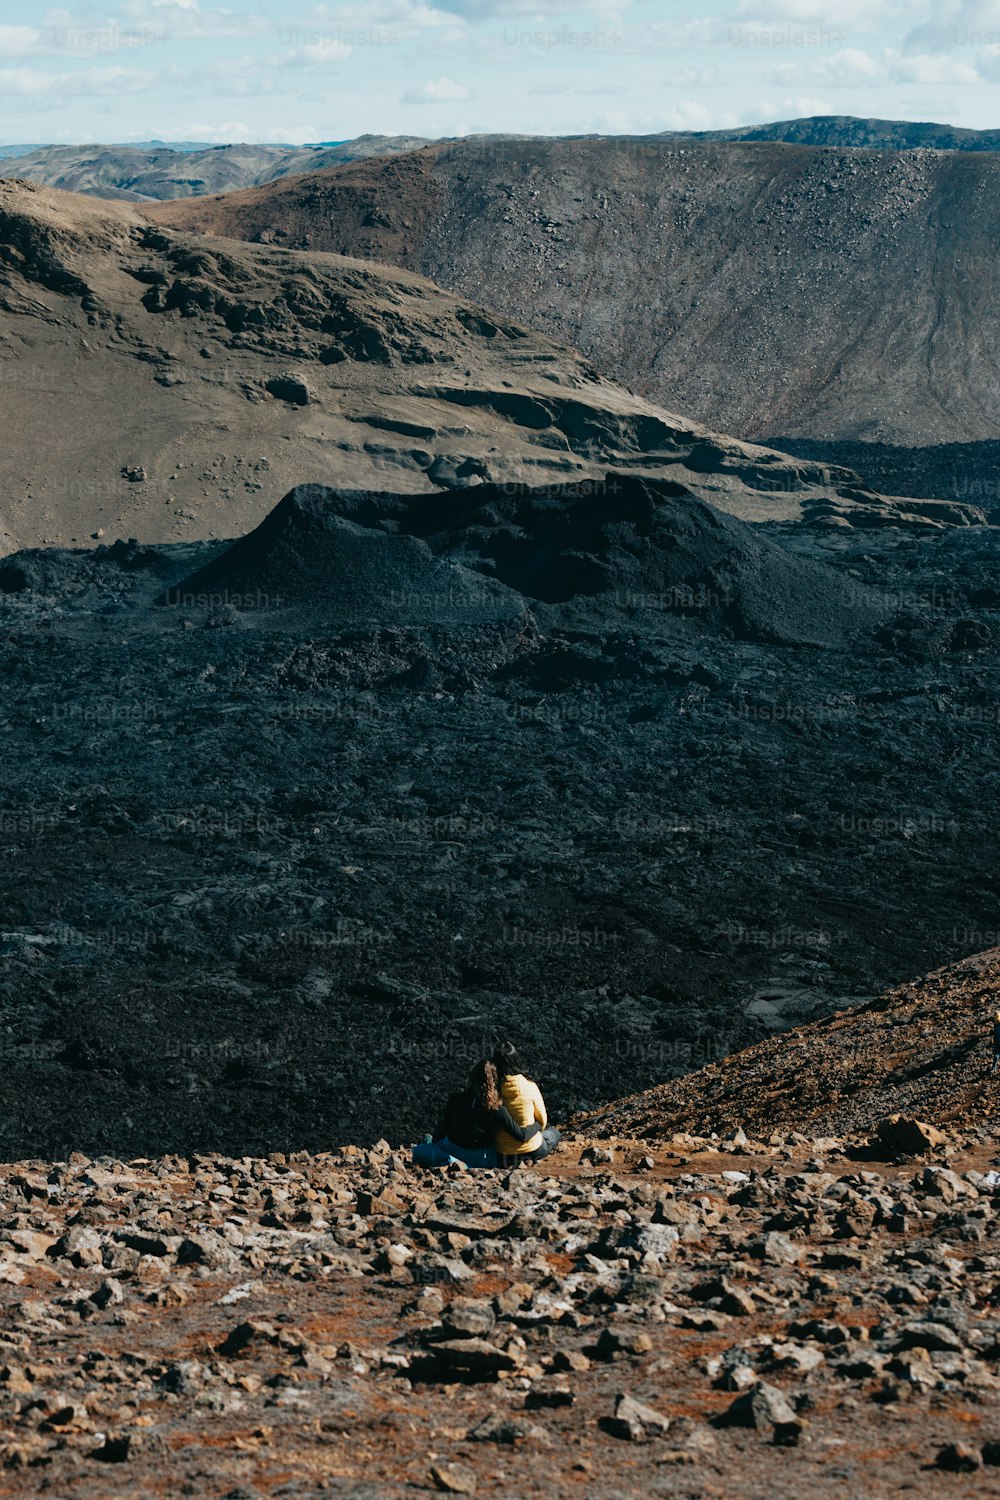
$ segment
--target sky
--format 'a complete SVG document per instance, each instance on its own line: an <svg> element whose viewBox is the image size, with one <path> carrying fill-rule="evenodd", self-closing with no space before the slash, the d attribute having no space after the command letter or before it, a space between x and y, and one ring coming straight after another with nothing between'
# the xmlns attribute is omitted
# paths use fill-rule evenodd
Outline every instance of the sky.
<svg viewBox="0 0 1000 1500"><path fill-rule="evenodd" d="M367 132L437 137L496 131L548 134L720 128L820 113L945 122L977 128L1000 127L1000 0L577 0L348 0L320 5L247 3L243 0L133 0L56 10L33 0L0 8L0 144L171 141L306 143L347 139Z"/></svg>

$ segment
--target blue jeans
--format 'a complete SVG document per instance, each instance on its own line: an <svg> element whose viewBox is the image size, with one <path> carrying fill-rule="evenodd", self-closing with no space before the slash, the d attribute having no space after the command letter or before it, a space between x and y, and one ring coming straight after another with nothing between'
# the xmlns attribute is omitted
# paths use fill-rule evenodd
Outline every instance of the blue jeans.
<svg viewBox="0 0 1000 1500"><path fill-rule="evenodd" d="M561 1133L554 1127L546 1127L541 1133L541 1144L529 1153L522 1153L514 1155L503 1156L499 1158L500 1164L505 1167L513 1167L536 1161L540 1161L552 1153L561 1141Z"/></svg>
<svg viewBox="0 0 1000 1500"><path fill-rule="evenodd" d="M446 1137L438 1141L426 1141L418 1143L412 1147L412 1159L414 1164L431 1167L444 1167L454 1160L458 1160L473 1168L496 1168L499 1163L498 1153L491 1147L476 1149L468 1148L457 1145Z"/></svg>

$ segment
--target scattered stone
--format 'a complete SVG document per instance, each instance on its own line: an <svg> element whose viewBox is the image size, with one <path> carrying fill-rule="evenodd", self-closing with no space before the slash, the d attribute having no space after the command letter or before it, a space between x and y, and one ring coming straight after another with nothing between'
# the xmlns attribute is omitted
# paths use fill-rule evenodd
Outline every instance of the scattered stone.
<svg viewBox="0 0 1000 1500"><path fill-rule="evenodd" d="M102 1446L92 1452L91 1457L100 1462L117 1464L126 1462L130 1456L132 1440L128 1434L121 1436L106 1436Z"/></svg>
<svg viewBox="0 0 1000 1500"><path fill-rule="evenodd" d="M308 406L315 398L307 383L299 377L291 375L274 376L265 382L265 389L275 398L296 406Z"/></svg>
<svg viewBox="0 0 1000 1500"><path fill-rule="evenodd" d="M277 1332L270 1323L248 1320L236 1326L218 1346L218 1353L228 1356L238 1355L254 1343L276 1344L278 1340Z"/></svg>
<svg viewBox="0 0 1000 1500"><path fill-rule="evenodd" d="M908 1324L901 1330L896 1347L903 1350L914 1348L943 1351L961 1352L964 1347L963 1339L950 1327L946 1324L929 1320L923 1320Z"/></svg>
<svg viewBox="0 0 1000 1500"><path fill-rule="evenodd" d="M940 1450L935 1461L935 1467L946 1472L959 1473L970 1473L979 1470L983 1465L983 1458L979 1451L961 1442L954 1442L947 1445Z"/></svg>
<svg viewBox="0 0 1000 1500"><path fill-rule="evenodd" d="M759 1381L737 1398L719 1420L720 1425L749 1427L772 1432L775 1444L785 1446L797 1445L807 1425L793 1410L783 1392L763 1381Z"/></svg>
<svg viewBox="0 0 1000 1500"><path fill-rule="evenodd" d="M784 1265L796 1265L802 1260L803 1249L779 1232L770 1232L752 1246L751 1251L756 1257L773 1264Z"/></svg>
<svg viewBox="0 0 1000 1500"><path fill-rule="evenodd" d="M494 1416L489 1416L468 1431L467 1438L471 1441L482 1442L487 1441L502 1445L513 1446L528 1442L548 1447L551 1441L547 1432L540 1425Z"/></svg>
<svg viewBox="0 0 1000 1500"><path fill-rule="evenodd" d="M554 1358L553 1367L557 1370L573 1372L583 1372L591 1369L591 1361L588 1356L581 1351L569 1349L563 1349L556 1352Z"/></svg>
<svg viewBox="0 0 1000 1500"><path fill-rule="evenodd" d="M469 1466L459 1463L449 1463L432 1466L430 1472L433 1480L439 1490L449 1493L470 1495L475 1494L477 1487L477 1476Z"/></svg>
<svg viewBox="0 0 1000 1500"><path fill-rule="evenodd" d="M613 1164L615 1160L614 1148L601 1146L593 1145L584 1150L581 1154L581 1162L585 1162L596 1166Z"/></svg>
<svg viewBox="0 0 1000 1500"><path fill-rule="evenodd" d="M641 1330L619 1327L607 1327L600 1333L595 1350L596 1359L607 1361L620 1356L638 1357L652 1350L652 1341L648 1334Z"/></svg>
<svg viewBox="0 0 1000 1500"><path fill-rule="evenodd" d="M947 1204L953 1204L964 1196L977 1196L971 1184L964 1183L958 1175L947 1168L935 1167L926 1167L923 1174L922 1185L928 1194L939 1197Z"/></svg>
<svg viewBox="0 0 1000 1500"><path fill-rule="evenodd" d="M442 1315L441 1326L446 1338L479 1337L485 1338L492 1333L496 1323L496 1316L490 1304L472 1299L455 1297L448 1305Z"/></svg>
<svg viewBox="0 0 1000 1500"><path fill-rule="evenodd" d="M605 1419L602 1425L612 1435L628 1441L643 1441L654 1435L666 1434L670 1427L670 1419L624 1392L617 1397L613 1416Z"/></svg>
<svg viewBox="0 0 1000 1500"><path fill-rule="evenodd" d="M501 1371L515 1370L521 1361L511 1353L501 1349L481 1338L471 1337L435 1343L429 1347L429 1352L436 1363L450 1370L464 1371L478 1377L496 1376Z"/></svg>

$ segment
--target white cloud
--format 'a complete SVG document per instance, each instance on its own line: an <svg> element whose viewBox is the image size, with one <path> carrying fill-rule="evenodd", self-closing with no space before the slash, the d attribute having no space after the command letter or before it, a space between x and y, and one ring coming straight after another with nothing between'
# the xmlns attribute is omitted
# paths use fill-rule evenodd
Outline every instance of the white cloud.
<svg viewBox="0 0 1000 1500"><path fill-rule="evenodd" d="M402 103L410 105L419 105L468 100L474 97L469 86L446 77L442 77L435 80L430 80L405 92L402 97Z"/></svg>
<svg viewBox="0 0 1000 1500"><path fill-rule="evenodd" d="M585 7L577 0L529 0L441 0L441 9L470 21L478 21L517 16L531 16L543 24L547 17L558 14L566 14L578 12Z"/></svg>
<svg viewBox="0 0 1000 1500"><path fill-rule="evenodd" d="M702 66L685 65L676 71L666 86L671 86L689 88L706 88L717 82L720 76L720 69L714 64L709 63Z"/></svg>
<svg viewBox="0 0 1000 1500"><path fill-rule="evenodd" d="M156 80L156 74L115 67L86 69L71 73L56 73L27 68L0 69L0 94L16 95L27 98L74 97L144 93Z"/></svg>
<svg viewBox="0 0 1000 1500"><path fill-rule="evenodd" d="M829 115L836 113L831 101L822 97L801 95L786 97L783 101L781 107L781 118L785 119Z"/></svg>
<svg viewBox="0 0 1000 1500"><path fill-rule="evenodd" d="M331 36L324 36L312 42L293 48L285 54L275 55L268 60L270 66L278 68L307 68L327 66L331 63L345 60L351 56L354 49L353 44Z"/></svg>
<svg viewBox="0 0 1000 1500"><path fill-rule="evenodd" d="M689 99L683 99L663 115L663 129L684 131L689 130L702 130L712 128L712 113L703 103Z"/></svg>
<svg viewBox="0 0 1000 1500"><path fill-rule="evenodd" d="M853 21L870 21L876 18L879 11L890 13L893 8L893 0L740 0L730 15L733 21L755 21L767 26L778 22L809 28L838 29Z"/></svg>
<svg viewBox="0 0 1000 1500"><path fill-rule="evenodd" d="M829 115L836 113L830 101L821 97L797 95L784 97L779 103L765 97L754 107L741 114L739 124L752 125L795 119Z"/></svg>
<svg viewBox="0 0 1000 1500"><path fill-rule="evenodd" d="M772 79L780 84L815 83L844 87L852 87L873 82L884 75L883 67L865 52L858 49L847 48L839 50L828 57L805 63L801 61L782 63L774 68L771 75Z"/></svg>
<svg viewBox="0 0 1000 1500"><path fill-rule="evenodd" d="M712 47L728 39L728 30L724 22L718 18L693 19L685 15L674 20L657 21L651 24L636 43L637 50L646 51L653 49L673 52Z"/></svg>
<svg viewBox="0 0 1000 1500"><path fill-rule="evenodd" d="M243 121L233 120L217 125L200 122L191 123L177 130L172 127L168 130L161 127L155 134L159 139L176 139L201 140L218 144L243 143L284 144L299 145L319 139L322 133L315 124L292 126L279 125L262 130Z"/></svg>
<svg viewBox="0 0 1000 1500"><path fill-rule="evenodd" d="M105 28L132 32L150 43L209 38L236 38L263 35L275 30L280 22L266 13L232 5L219 9L202 10L196 0L126 0L117 11L112 12L105 23ZM78 18L66 11L53 13L48 19L69 29L82 29Z"/></svg>
<svg viewBox="0 0 1000 1500"><path fill-rule="evenodd" d="M42 32L36 28L23 26L0 25L0 55L4 60L20 57L35 55L42 49Z"/></svg>
<svg viewBox="0 0 1000 1500"><path fill-rule="evenodd" d="M952 0L951 4L938 4L931 20L910 30L902 39L902 50L906 53L932 55L969 47L987 47L1000 44L1000 0Z"/></svg>
<svg viewBox="0 0 1000 1500"><path fill-rule="evenodd" d="M890 74L894 81L899 83L938 84L975 83L980 80L976 67L960 60L942 55L919 54L908 56L890 54Z"/></svg>

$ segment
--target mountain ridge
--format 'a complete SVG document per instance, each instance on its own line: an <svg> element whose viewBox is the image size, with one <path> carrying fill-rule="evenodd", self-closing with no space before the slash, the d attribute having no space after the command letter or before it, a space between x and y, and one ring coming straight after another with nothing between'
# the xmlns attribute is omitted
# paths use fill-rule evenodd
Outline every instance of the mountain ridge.
<svg viewBox="0 0 1000 1500"><path fill-rule="evenodd" d="M334 256L204 238L154 225L137 207L0 180L0 374L6 413L23 438L0 457L0 479L6 495L2 549L85 539L102 530L153 542L234 534L261 519L269 498L309 481L373 488L428 489L495 481L603 479L609 468L669 475L702 497L749 519L814 519L824 525L966 524L983 518L976 506L886 500L865 488L851 470L794 459L730 439L656 407L601 378L584 357L404 272Z"/></svg>
<svg viewBox="0 0 1000 1500"><path fill-rule="evenodd" d="M415 153L351 164L234 194L152 206L157 222L255 241L326 250L408 268L582 349L602 371L646 398L748 440L859 440L915 446L994 439L1000 382L992 351L1000 337L1000 276L993 251L1000 184L1000 156L990 152L905 152L650 137L641 139L460 142L433 145Z"/></svg>

